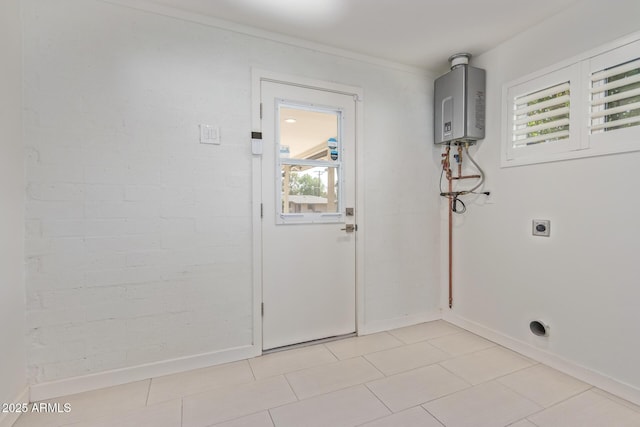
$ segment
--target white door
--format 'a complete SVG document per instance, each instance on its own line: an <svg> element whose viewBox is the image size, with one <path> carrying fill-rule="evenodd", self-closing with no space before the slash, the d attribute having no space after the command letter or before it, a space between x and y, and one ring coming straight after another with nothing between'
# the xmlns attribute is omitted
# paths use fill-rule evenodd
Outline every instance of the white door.
<svg viewBox="0 0 640 427"><path fill-rule="evenodd" d="M263 341L263 350L355 332L356 328L355 263L355 177L355 101L352 96L283 84L263 81L261 87L263 145L262 179Z"/></svg>

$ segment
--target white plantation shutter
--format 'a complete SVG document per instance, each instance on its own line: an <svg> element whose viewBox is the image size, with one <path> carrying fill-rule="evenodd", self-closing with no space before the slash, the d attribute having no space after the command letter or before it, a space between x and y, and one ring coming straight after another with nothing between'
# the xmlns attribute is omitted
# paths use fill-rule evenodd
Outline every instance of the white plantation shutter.
<svg viewBox="0 0 640 427"><path fill-rule="evenodd" d="M591 90L590 129L591 133L598 132L605 132L640 125L640 59L636 59L626 63L617 65L591 74Z"/></svg>
<svg viewBox="0 0 640 427"><path fill-rule="evenodd" d="M585 85L588 116L585 125L587 130L586 135L589 145L589 150L596 154L616 153L640 150L640 41L634 41L592 57L587 62Z"/></svg>
<svg viewBox="0 0 640 427"><path fill-rule="evenodd" d="M640 151L640 32L633 36L568 61L560 68L551 68L535 73L503 86L503 107L504 117L501 166L506 167L634 151Z"/></svg>
<svg viewBox="0 0 640 427"><path fill-rule="evenodd" d="M513 119L514 127L512 131L512 143L515 148L536 144L551 142L569 138L570 132L570 82L565 82L536 92L516 97L513 103Z"/></svg>
<svg viewBox="0 0 640 427"><path fill-rule="evenodd" d="M506 146L503 152L503 166L544 162L551 156L577 149L579 141L578 133L579 126L574 106L575 100L574 90L578 84L580 67L572 65L505 88L506 94L505 112L508 114L504 136Z"/></svg>

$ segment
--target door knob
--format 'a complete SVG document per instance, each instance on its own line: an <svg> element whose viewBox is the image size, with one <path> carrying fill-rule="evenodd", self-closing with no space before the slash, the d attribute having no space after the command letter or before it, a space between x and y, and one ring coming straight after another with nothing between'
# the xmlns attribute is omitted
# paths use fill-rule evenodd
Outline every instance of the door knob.
<svg viewBox="0 0 640 427"><path fill-rule="evenodd" d="M343 231L346 231L347 233L351 233L357 230L357 226L354 224L345 224L345 228L340 229Z"/></svg>

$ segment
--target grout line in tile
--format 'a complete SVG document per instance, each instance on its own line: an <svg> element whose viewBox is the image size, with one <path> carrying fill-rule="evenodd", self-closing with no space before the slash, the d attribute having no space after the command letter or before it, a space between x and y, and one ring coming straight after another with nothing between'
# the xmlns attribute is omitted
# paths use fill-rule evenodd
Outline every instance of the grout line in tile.
<svg viewBox="0 0 640 427"><path fill-rule="evenodd" d="M534 423L527 418L533 416L550 409L559 405L569 400L577 397L593 389L595 387L590 387L589 389L585 390L582 392L567 398L555 403L548 407L544 407L540 410L527 415L526 417L528 421Z"/></svg>
<svg viewBox="0 0 640 427"><path fill-rule="evenodd" d="M320 394L311 396L304 399L298 399L297 402L290 402L286 403L276 406L267 409L271 415L271 410L294 404L298 402L303 402L312 399L318 398L322 396L328 395L336 392L345 390L358 387L363 386L368 389L364 383L354 385L345 387ZM297 397L294 390L294 395ZM274 424L275 426L275 421ZM375 397L375 393L374 394Z"/></svg>
<svg viewBox="0 0 640 427"><path fill-rule="evenodd" d="M294 394L298 400L298 402L308 401L307 400L319 398L322 396L324 396L341 391L358 387L363 386L370 392L372 393L377 400L380 400L376 394L371 390L369 388L366 383L358 383L360 384L355 384L326 392L308 397L303 399L299 399L292 387ZM268 409L270 410L296 403L297 402L291 402L280 405ZM380 402L392 413L387 415L395 414L394 412L385 405L384 402Z"/></svg>
<svg viewBox="0 0 640 427"><path fill-rule="evenodd" d="M282 374L282 375L290 388L297 401L301 401L300 397L298 396L290 382L289 379L286 374Z"/></svg>
<svg viewBox="0 0 640 427"><path fill-rule="evenodd" d="M441 424L445 427L447 426L440 419L436 415L432 413L422 406L423 405L445 398L450 396L470 389L487 383L491 381L495 381L495 379L474 385L471 385L471 387L453 392L428 401L420 404L423 408L426 411L430 414ZM545 408L532 401L524 396L523 396L516 392L519 396L531 402L535 405L541 408L541 409L532 413L527 415L524 419L528 417L535 415L550 408L556 404L553 405L547 408ZM516 422L523 420L521 419L513 422L512 424ZM527 418L527 421L531 421ZM467 381L463 379L463 381ZM536 424L532 422L532 424ZM574 397L576 396L571 396ZM567 400L569 399L564 399ZM557 402L560 403L562 402Z"/></svg>
<svg viewBox="0 0 640 427"><path fill-rule="evenodd" d="M531 365L520 368L498 376L489 380L488 380L478 384L480 384L495 380L497 380L516 373L533 367L538 365L540 363L536 363Z"/></svg>
<svg viewBox="0 0 640 427"><path fill-rule="evenodd" d="M579 393L567 398L560 401L550 406L551 407L556 406L562 403L581 395L593 390L596 387L592 386L587 389Z"/></svg>
<svg viewBox="0 0 640 427"><path fill-rule="evenodd" d="M365 383L363 383L364 387L380 402L383 406L389 410L390 414L385 415L381 417L377 418L378 419L385 417L391 414L394 414L394 411L390 408L378 397L374 391L370 389L368 385Z"/></svg>
<svg viewBox="0 0 640 427"><path fill-rule="evenodd" d="M498 382L499 378L503 378L505 376L497 378L491 381L495 381L509 390L521 397L533 403L537 406L541 407L545 410L547 408L540 404L539 404L516 390L503 383L499 381ZM490 381L486 381L489 382L491 382Z"/></svg>
<svg viewBox="0 0 640 427"><path fill-rule="evenodd" d="M453 332L449 334L435 337L429 338L425 340L428 341L429 341L441 338L445 336L450 336L457 335L465 333L470 333L472 332L462 329L459 331ZM476 335L475 333L474 335Z"/></svg>
<svg viewBox="0 0 640 427"><path fill-rule="evenodd" d="M269 411L290 405L306 400L308 399L302 399L304 400L299 400L292 402L285 403L280 405L265 409L270 412L270 416L272 419L271 412ZM246 416L251 414L246 414L248 415L243 415ZM317 396L312 396L315 397Z"/></svg>
<svg viewBox="0 0 640 427"><path fill-rule="evenodd" d="M448 359L437 362L432 363L419 366L409 369L390 373L388 375L381 371L380 372L387 378L392 376L406 373L431 366L438 364L445 361L450 359ZM367 356L363 356L369 363L375 366L376 365L365 357Z"/></svg>
<svg viewBox="0 0 640 427"><path fill-rule="evenodd" d="M362 356L358 356L362 359L368 364L371 366L384 377L388 377L370 361L363 355ZM360 383L363 384L365 383Z"/></svg>
<svg viewBox="0 0 640 427"><path fill-rule="evenodd" d="M393 335L387 331L377 332L373 334L364 336L379 335L384 334L389 336L399 341L400 344L378 350L373 351L360 354L357 354L354 356L341 359L328 347L327 348L336 358L339 361L353 359L357 357L362 357L368 355L375 354L384 351L409 345ZM362 338L359 336L355 337L350 338ZM340 342L338 340L333 342Z"/></svg>
<svg viewBox="0 0 640 427"><path fill-rule="evenodd" d="M327 346L324 343L320 345L324 346L336 359L336 360L340 360L337 355L338 354L336 354Z"/></svg>
<svg viewBox="0 0 640 427"><path fill-rule="evenodd" d="M334 360L336 361L331 361L329 362L302 368L270 376L262 378L261 379L273 378L279 375L287 375L310 369L312 369L328 365L334 363L340 362L340 360Z"/></svg>
<svg viewBox="0 0 640 427"><path fill-rule="evenodd" d="M456 326L456 328L461 329L458 331L448 332L444 333L441 335L435 336L431 338L426 339L420 341L426 341L434 339L441 338L458 334L465 332L469 332L465 330ZM451 325L454 326L456 325Z"/></svg>
<svg viewBox="0 0 640 427"><path fill-rule="evenodd" d="M451 355L451 358L455 358L464 356L477 353L478 352L490 349L496 347L501 347L506 348L499 344L478 335L472 333L468 331L463 331L453 334L447 335L445 336L449 336L458 335L467 332L476 336L482 339L491 343L492 345L488 347L480 349L457 355L453 355L435 344L430 341L445 337L437 337L426 340L429 344L442 351L446 353Z"/></svg>
<svg viewBox="0 0 640 427"><path fill-rule="evenodd" d="M476 384L470 384L473 386L479 385L490 382L490 381L494 381L507 376L523 370L531 368L538 365L542 365L542 364L526 357L522 356L526 358L527 360L531 360L532 364L506 373L490 379L480 382ZM459 358L457 357L455 358L442 361L436 363L444 369L461 379L468 383L470 383L467 380L459 376L445 367L440 364L449 360L453 360ZM470 355L475 353L469 353L464 355L458 356L462 357ZM483 350L488 350L487 348ZM519 353L516 354L520 355Z"/></svg>
<svg viewBox="0 0 640 427"><path fill-rule="evenodd" d="M449 360L452 360L473 355L478 353L496 348L496 347L513 353L524 359L531 361L533 366L540 363L522 354L496 343L491 347L489 347L462 354L453 357Z"/></svg>
<svg viewBox="0 0 640 427"><path fill-rule="evenodd" d="M391 347L366 353L361 354L359 357L365 357L371 355L377 354L382 352L391 350L398 349L412 345L418 344L422 342L426 342L434 348L435 349L440 350L444 352L444 351L429 343L428 342L428 340L407 344L397 338L398 337L392 336L397 339L401 342L401 344Z"/></svg>
<svg viewBox="0 0 640 427"><path fill-rule="evenodd" d="M435 363L446 371L458 378L467 384L471 387L475 386L474 385L465 379L448 369L444 366L441 365L442 362Z"/></svg>
<svg viewBox="0 0 640 427"><path fill-rule="evenodd" d="M599 388L595 386L591 386L595 393L599 395L599 396L604 397L620 405L624 406L633 411L640 413L640 405L636 404L635 403L621 397L615 395ZM604 394L597 392L601 390Z"/></svg>
<svg viewBox="0 0 640 427"><path fill-rule="evenodd" d="M275 422L272 415L271 410L272 409L268 409L267 412L271 421L273 427L274 425L275 427Z"/></svg>
<svg viewBox="0 0 640 427"><path fill-rule="evenodd" d="M424 406L420 405L420 407L434 418L439 423L444 427L446 427L443 421L438 418L435 414L431 413L428 409L424 408Z"/></svg>
<svg viewBox="0 0 640 427"><path fill-rule="evenodd" d="M410 343L408 343L401 338L397 336L391 331L389 331L389 334L402 343L402 345L407 345Z"/></svg>
<svg viewBox="0 0 640 427"><path fill-rule="evenodd" d="M453 395L470 389L471 388L475 387L474 385L470 385L469 387L459 390L454 391L430 400L423 402L420 403L420 405L424 405L446 397L452 396Z"/></svg>
<svg viewBox="0 0 640 427"><path fill-rule="evenodd" d="M299 401L303 401L311 399L330 394L336 392L353 388L360 386L365 386L366 388L366 383L362 382L361 383L353 384L345 386L343 386L337 389L314 395L301 399L299 398L291 386L290 384L290 386L294 393L294 394L298 400ZM384 378L379 378L375 380L372 381L374 381L379 380ZM289 403L293 403L295 402L291 402ZM286 379L286 374L285 377ZM287 380L288 382L288 377ZM283 406L285 405L280 405Z"/></svg>
<svg viewBox="0 0 640 427"><path fill-rule="evenodd" d="M497 381L497 379L492 380L503 386L517 395L522 398L530 402L534 405L543 409L540 410L544 410L547 409L547 408L540 404L539 404L526 396L511 388L504 384ZM530 414L526 415L529 416L539 412L541 411L535 411Z"/></svg>
<svg viewBox="0 0 640 427"><path fill-rule="evenodd" d="M220 390L224 388L231 388L248 385L252 383L258 381L254 379L254 380L232 384L225 386L217 386L193 392L187 392L187 394L182 394L173 398L166 400L162 400L154 403L153 405L158 404L165 403L170 400L181 398L182 399L202 394L205 394L216 390ZM268 377L263 379L276 378L275 377Z"/></svg>
<svg viewBox="0 0 640 427"><path fill-rule="evenodd" d="M397 337L392 334L388 331L384 331L382 332L378 332L371 335L379 335L384 334L389 336L394 339L398 340L400 344L390 347L361 354L358 356L363 356L370 355L378 353L389 350L394 349L400 348L405 346L410 345L401 340Z"/></svg>
<svg viewBox="0 0 640 427"><path fill-rule="evenodd" d="M180 401L181 401L181 405L180 410L181 410L180 419L180 426L183 427L184 425L184 398L181 398Z"/></svg>
<svg viewBox="0 0 640 427"><path fill-rule="evenodd" d="M469 387L475 386L465 379L447 369L443 366L439 365L442 361L427 365L417 367L404 371L384 376L384 378L374 379L361 384L366 384L380 380L398 375L402 375L432 366L437 365L439 366L449 373L453 375L464 382L464 383L469 385Z"/></svg>
<svg viewBox="0 0 640 427"><path fill-rule="evenodd" d="M211 424L204 427L215 427L220 425L223 424L229 423L245 417L249 417L253 415L255 415L261 412L265 411L266 410L261 410L259 411L246 414L233 418L217 422L215 424Z"/></svg>
<svg viewBox="0 0 640 427"><path fill-rule="evenodd" d="M150 378L145 401L145 407L149 405L149 401L151 386L152 386L153 378Z"/></svg>
<svg viewBox="0 0 640 427"><path fill-rule="evenodd" d="M249 360L250 359L245 359L245 360L248 365L254 379L254 381L257 381L257 377L256 376L253 368Z"/></svg>
<svg viewBox="0 0 640 427"><path fill-rule="evenodd" d="M505 427L510 427L514 425L523 421L525 421L532 422L526 417L519 419L512 422Z"/></svg>
<svg viewBox="0 0 640 427"><path fill-rule="evenodd" d="M512 391L518 395L532 402L538 406L542 407L543 409L547 409L552 407L558 404L568 400L581 394L594 388L593 386L592 386L585 390L582 390L565 398L546 407L534 401L512 388L508 385L497 380L513 374L522 370L531 368L537 365L533 365L526 368L521 369L502 376L498 377L490 381L497 381L503 386ZM576 378L571 376L571 378ZM588 385L590 384L584 383Z"/></svg>
<svg viewBox="0 0 640 427"><path fill-rule="evenodd" d="M469 389L475 387L475 385L471 384L464 379L447 370L443 367L445 370L455 376L468 385L468 387L445 394L433 399L428 400L420 403L416 406L420 406L452 395ZM411 370L400 373L393 375L399 375L414 371L420 369L425 368L425 366L419 367ZM374 380L362 384L369 388L368 384L372 382L379 381L378 380ZM375 393L371 390L374 395L378 397ZM427 366L433 366L432 364ZM406 408L405 410L411 408ZM391 411L394 413L396 412Z"/></svg>
<svg viewBox="0 0 640 427"><path fill-rule="evenodd" d="M435 348L441 351L447 355L448 356L446 360L441 361L441 362L454 359L458 356L456 356L430 343L428 344L432 345ZM469 354L471 353L467 353L465 354Z"/></svg>
<svg viewBox="0 0 640 427"><path fill-rule="evenodd" d="M281 373L265 377L259 380L270 378L274 378L280 375L286 375L302 371L308 369L312 369L317 367L324 366L334 363L340 362L346 360L352 359L354 358L338 359L327 347L327 349L334 358L334 360L307 367L304 367ZM248 362L254 377L254 381L258 381L252 366L246 358L247 364ZM321 343L305 347L306 348L311 348L317 345L320 346L325 346ZM285 350L279 353L283 354L290 350ZM264 356L271 354L278 354L276 353L270 353ZM291 349L292 350L296 349Z"/></svg>
<svg viewBox="0 0 640 427"><path fill-rule="evenodd" d="M293 394L297 401L284 403L270 408L262 409L256 412L245 414L230 420L220 421L218 424L224 423L235 419L240 418L247 416L256 414L256 413L277 408L291 404L301 401L296 394L288 380L284 374L279 375L268 378L273 379L282 376L285 380L290 388ZM243 386L251 383L241 383L231 387ZM197 394L202 394L207 393L211 390L207 391L196 393ZM184 399L186 396L181 399L184 403ZM218 388L217 390L222 390L222 388ZM189 396L194 396L195 394L193 394ZM212 426L206 426L209 427L214 427Z"/></svg>

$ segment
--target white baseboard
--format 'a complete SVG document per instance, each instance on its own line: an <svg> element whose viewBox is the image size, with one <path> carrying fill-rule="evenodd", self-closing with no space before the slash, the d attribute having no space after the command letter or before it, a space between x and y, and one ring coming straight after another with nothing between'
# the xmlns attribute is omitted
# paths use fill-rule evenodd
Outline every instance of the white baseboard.
<svg viewBox="0 0 640 427"><path fill-rule="evenodd" d="M21 414L22 413L0 413L0 427L11 427L16 421ZM17 404L25 403L29 403L29 387L25 387L25 389L14 399L12 403Z"/></svg>
<svg viewBox="0 0 640 427"><path fill-rule="evenodd" d="M128 383L215 365L251 358L262 354L262 349L256 345L250 345L209 353L113 370L98 373L31 385L30 390L30 401L34 402ZM405 316L393 319L371 322L363 327L359 328L358 335L365 335L416 324L441 319L441 313L439 309L435 312L409 316Z"/></svg>
<svg viewBox="0 0 640 427"><path fill-rule="evenodd" d="M56 381L34 384L30 388L30 401L34 402L128 383L205 367L251 358L262 354L261 348L256 345L249 345L216 352L197 355L97 373L83 376L74 377ZM371 322L360 328L357 334L365 335L430 321L441 319L441 313L439 309L437 311L392 319Z"/></svg>
<svg viewBox="0 0 640 427"><path fill-rule="evenodd" d="M572 376L589 384L636 404L640 405L640 389L607 376L603 374L585 367L527 343L512 338L501 333L459 316L445 309L442 318L446 321L476 334L543 364Z"/></svg>
<svg viewBox="0 0 640 427"><path fill-rule="evenodd" d="M367 335L399 328L442 319L442 314L439 308L436 311L414 315L409 315L391 319L378 320L367 322L359 328L358 335Z"/></svg>
<svg viewBox="0 0 640 427"><path fill-rule="evenodd" d="M15 403L43 400L127 383L245 359L255 357L261 354L261 349L254 344L230 349L109 371L51 382L35 384L25 390L16 398ZM359 329L358 335L365 335L442 319L528 357L636 404L640 404L640 389L612 378L536 347L503 334L457 315L447 310L369 322ZM20 414L0 414L0 427L10 427Z"/></svg>
<svg viewBox="0 0 640 427"><path fill-rule="evenodd" d="M30 398L32 402L119 385L165 375L173 374L190 370L251 358L261 354L261 349L255 345L248 345L215 352L196 355L136 366L113 370L50 382L35 384L30 387Z"/></svg>

